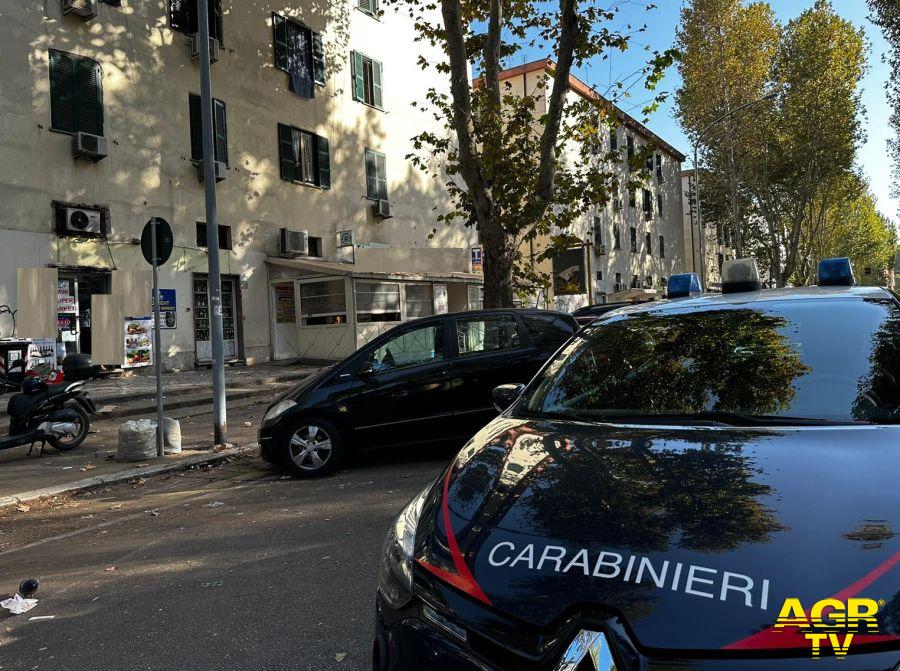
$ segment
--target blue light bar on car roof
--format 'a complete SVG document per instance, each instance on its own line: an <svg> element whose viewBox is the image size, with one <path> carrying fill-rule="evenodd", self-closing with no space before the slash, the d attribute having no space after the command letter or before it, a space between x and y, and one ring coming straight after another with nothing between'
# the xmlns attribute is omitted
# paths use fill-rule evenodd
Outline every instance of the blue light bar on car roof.
<svg viewBox="0 0 900 671"><path fill-rule="evenodd" d="M853 286L856 284L851 263L847 257L838 258L824 259L819 262L818 269L818 286Z"/></svg>
<svg viewBox="0 0 900 671"><path fill-rule="evenodd" d="M759 291L761 287L760 275L755 258L749 258L725 261L721 267L722 294L749 292Z"/></svg>
<svg viewBox="0 0 900 671"><path fill-rule="evenodd" d="M699 295L703 292L698 273L684 273L673 275L669 278L667 288L667 294L669 299L686 297Z"/></svg>

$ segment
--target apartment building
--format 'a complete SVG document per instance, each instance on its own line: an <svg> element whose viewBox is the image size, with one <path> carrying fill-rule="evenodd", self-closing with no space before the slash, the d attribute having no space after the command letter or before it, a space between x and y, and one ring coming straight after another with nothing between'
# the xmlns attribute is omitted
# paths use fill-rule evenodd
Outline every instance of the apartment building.
<svg viewBox="0 0 900 671"><path fill-rule="evenodd" d="M416 132L438 129L433 118L410 105L438 78L418 67L418 55L434 61L426 45L414 43L414 23L402 13L380 12L376 0L283 3L209 0L220 257L223 279L223 312L227 359L251 363L276 358L338 359L401 320L477 305L480 276L471 272L472 233L464 227L436 226L435 215L446 207L444 190L406 161ZM0 56L5 64L0 96L0 303L17 311L17 337L55 339L58 353L87 352L104 365L122 365L125 319L151 314L150 274L137 241L150 217L163 217L174 229L175 251L160 273L164 322L162 354L166 368L188 367L210 361L207 239L202 170L196 4L188 0L23 0L6 7L0 29ZM11 320L0 320L0 337L12 337Z"/></svg>
<svg viewBox="0 0 900 671"><path fill-rule="evenodd" d="M618 173L620 190L610 202L596 206L568 232L583 242L549 261L539 261L535 259L548 242L540 239L522 249L538 271L548 274L553 279L549 292L527 296L523 302L569 311L590 304L609 302L653 300L664 296L668 277L684 270L685 249L682 228L682 193L679 178L684 155L635 119L611 103L574 75L569 75L569 103L584 99L613 110L618 123L595 153L603 157L613 149L621 154L622 160L612 169ZM554 63L543 59L501 72L501 81L514 93L537 97L536 117L544 114L553 83ZM626 185L629 180L627 160L646 146L653 146L652 164L647 165L651 177L635 191L629 191ZM577 147L566 147L565 161L581 161Z"/></svg>
<svg viewBox="0 0 900 671"><path fill-rule="evenodd" d="M688 250L686 258L686 272L696 272L701 276L704 290L721 291L721 269L724 261L736 259L736 253L732 240L732 231L730 227L712 222L698 221L695 200L695 174L691 169L681 172L681 180L683 196L683 217L685 248Z"/></svg>

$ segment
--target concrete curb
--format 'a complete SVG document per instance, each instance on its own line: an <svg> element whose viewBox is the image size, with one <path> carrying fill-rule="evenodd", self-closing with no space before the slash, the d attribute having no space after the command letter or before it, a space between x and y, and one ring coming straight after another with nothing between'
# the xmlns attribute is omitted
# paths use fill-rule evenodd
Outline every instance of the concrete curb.
<svg viewBox="0 0 900 671"><path fill-rule="evenodd" d="M0 510L26 502L120 483L138 479L156 476L187 469L193 466L221 462L231 457L242 456L256 452L258 448L257 443L245 446L235 447L216 452L211 452L188 457L164 464L157 464L142 468L132 468L106 475L83 479L68 483L19 493L15 495L0 497Z"/></svg>

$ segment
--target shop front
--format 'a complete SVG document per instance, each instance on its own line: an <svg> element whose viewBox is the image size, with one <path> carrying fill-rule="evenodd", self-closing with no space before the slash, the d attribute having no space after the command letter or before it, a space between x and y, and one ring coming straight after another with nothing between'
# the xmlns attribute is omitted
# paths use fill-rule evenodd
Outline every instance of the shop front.
<svg viewBox="0 0 900 671"><path fill-rule="evenodd" d="M221 279L222 314L225 363L233 363L243 360L242 339L242 325L243 321L239 277L224 274ZM197 364L210 364L212 360L212 353L210 329L210 303L208 275L194 273L192 281L194 336Z"/></svg>
<svg viewBox="0 0 900 671"><path fill-rule="evenodd" d="M340 360L381 334L403 322L432 315L480 308L482 276L468 273L368 273L343 264L293 260L269 259L273 352L276 359Z"/></svg>

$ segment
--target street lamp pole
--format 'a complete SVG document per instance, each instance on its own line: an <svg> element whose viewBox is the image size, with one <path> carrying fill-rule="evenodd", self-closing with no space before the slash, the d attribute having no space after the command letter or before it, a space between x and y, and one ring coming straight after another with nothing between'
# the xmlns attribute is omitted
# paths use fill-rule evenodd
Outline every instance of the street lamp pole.
<svg viewBox="0 0 900 671"><path fill-rule="evenodd" d="M744 110L777 96L779 92L771 92L760 98L742 105L719 116L709 124L699 133L694 142L694 189L697 212L697 224L700 241L700 273L702 284L705 291L707 285L705 248L706 238L703 231L701 191L699 160L699 145L708 132L724 120Z"/></svg>

